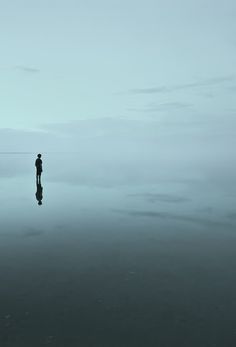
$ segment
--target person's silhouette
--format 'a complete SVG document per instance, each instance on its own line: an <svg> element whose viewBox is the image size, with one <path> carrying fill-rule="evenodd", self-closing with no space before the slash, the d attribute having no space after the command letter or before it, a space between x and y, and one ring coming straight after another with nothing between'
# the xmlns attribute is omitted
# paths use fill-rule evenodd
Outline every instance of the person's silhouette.
<svg viewBox="0 0 236 347"><path fill-rule="evenodd" d="M37 183L40 183L41 181L41 175L43 171L42 166L42 161L41 156L43 155L39 154L38 153L37 158L35 162L36 172L36 179Z"/></svg>
<svg viewBox="0 0 236 347"><path fill-rule="evenodd" d="M43 193L43 188L41 184L41 182L36 182L37 190L35 195L36 197L37 202L38 200L38 205L42 205Z"/></svg>

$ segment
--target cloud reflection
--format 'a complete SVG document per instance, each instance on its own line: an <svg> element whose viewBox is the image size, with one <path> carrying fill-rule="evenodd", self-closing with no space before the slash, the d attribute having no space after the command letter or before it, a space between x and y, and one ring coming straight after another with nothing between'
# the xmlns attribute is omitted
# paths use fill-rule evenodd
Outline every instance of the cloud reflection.
<svg viewBox="0 0 236 347"><path fill-rule="evenodd" d="M150 218L154 218L166 220L171 220L175 221L192 223L198 225L200 225L206 227L232 227L232 224L231 224L227 222L207 219L199 217L186 215L178 215L173 213L167 212L161 212L142 210L128 210L116 209L112 209L113 212L123 214L131 217Z"/></svg>
<svg viewBox="0 0 236 347"><path fill-rule="evenodd" d="M137 198L142 198L149 202L153 203L158 202L177 203L182 203L191 201L192 200L186 197L165 194L151 193L137 193L135 194L129 194L126 196L131 197Z"/></svg>

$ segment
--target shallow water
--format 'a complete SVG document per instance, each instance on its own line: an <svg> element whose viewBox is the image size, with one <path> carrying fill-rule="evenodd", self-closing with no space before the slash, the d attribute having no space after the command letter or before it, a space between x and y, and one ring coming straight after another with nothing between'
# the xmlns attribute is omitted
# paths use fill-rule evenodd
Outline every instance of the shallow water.
<svg viewBox="0 0 236 347"><path fill-rule="evenodd" d="M44 345L74 347L134 347L141 346L180 347L235 346L236 340L235 314L236 304L235 250L236 244L236 212L235 208L236 196L235 188L227 177L216 176L206 179L201 170L192 170L171 172L160 166L160 176L154 172L151 176L143 169L126 172L124 168L111 164L100 166L81 159L76 154L66 155L45 155L42 181L43 193L42 206L38 205L35 194L36 188L32 155L12 155L1 155L0 192L1 213L0 229L0 347L36 347Z"/></svg>

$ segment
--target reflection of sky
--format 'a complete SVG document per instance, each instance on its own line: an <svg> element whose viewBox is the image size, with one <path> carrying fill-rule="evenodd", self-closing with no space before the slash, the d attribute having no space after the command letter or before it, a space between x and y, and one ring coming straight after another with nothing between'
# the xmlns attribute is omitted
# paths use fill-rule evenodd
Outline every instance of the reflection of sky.
<svg viewBox="0 0 236 347"><path fill-rule="evenodd" d="M4 155L10 170L14 163L21 163L22 169L25 164L26 172L22 170L17 171L9 177L3 177L0 184L1 190L0 202L2 206L1 213L1 223L8 230L14 229L18 233L24 233L28 230L38 230L57 229L60 225L72 230L76 224L79 229L86 227L102 229L107 226L128 225L134 230L138 225L149 226L155 229L155 226L177 227L189 228L195 230L204 228L208 231L225 228L231 230L235 222L233 217L235 196L228 186L217 187L217 182L211 184L201 178L191 177L192 172L188 173L189 179L178 178L174 179L174 175L163 178L158 182L158 178L154 183L139 179L130 184L123 175L121 181L118 172L118 178L113 176L112 184L107 186L103 183L109 180L110 172L103 173L102 179L96 171L96 167L93 168L93 172L85 184L80 178L80 170L84 170L79 162L75 162L76 156L73 154L69 155L64 163L66 170L62 167L63 176L58 170L61 164L61 155L45 155L44 162L44 170L42 179L43 191L43 206L38 206L35 196L36 188L34 180L34 166L30 168L29 163L34 164L31 155Z"/></svg>
<svg viewBox="0 0 236 347"><path fill-rule="evenodd" d="M234 338L235 248L235 192L229 189L231 184L218 186L218 182L204 181L202 176L191 170L185 172L185 177L175 178L175 172L154 182L139 179L130 184L125 174L118 180L114 170L112 184L104 185L109 178L109 170L100 177L95 165L85 184L79 175L84 165L78 160L78 154L67 155L61 174L58 168L62 166L61 155L43 155L44 172L42 176L43 196L43 206L38 206L35 195L36 190L33 154L11 155L4 158L10 173L6 169L0 180L0 262L1 278L0 295L2 318L0 322L0 342L8 341L7 346L14 346L14 341L28 347L50 342L58 347L91 345L112 346L115 335L118 347L127 342L130 347L156 346L157 339L163 347L167 340L170 347L180 345L193 346L199 335L202 341L214 342L217 347L223 346L228 337ZM223 325L227 336L221 334L222 314L227 318L227 324ZM219 328L212 333L211 324ZM15 162L19 170L12 171ZM133 163L132 170L136 171L137 167ZM169 336L170 324L173 333ZM90 173L87 167L84 172Z"/></svg>

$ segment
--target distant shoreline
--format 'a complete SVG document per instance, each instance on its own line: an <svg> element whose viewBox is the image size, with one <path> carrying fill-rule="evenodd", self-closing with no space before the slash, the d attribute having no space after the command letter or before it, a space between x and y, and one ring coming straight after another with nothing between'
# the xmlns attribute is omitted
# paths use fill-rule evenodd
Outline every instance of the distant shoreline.
<svg viewBox="0 0 236 347"><path fill-rule="evenodd" d="M0 152L0 154L33 154L36 152Z"/></svg>
<svg viewBox="0 0 236 347"><path fill-rule="evenodd" d="M81 152L77 151L73 152L75 151L62 152L64 151L60 151L44 152L44 151L41 153L46 154L80 154ZM13 151L9 152L3 151L5 152L0 152L0 155L15 154L26 154L35 155L39 152L33 151L35 152L15 152Z"/></svg>

